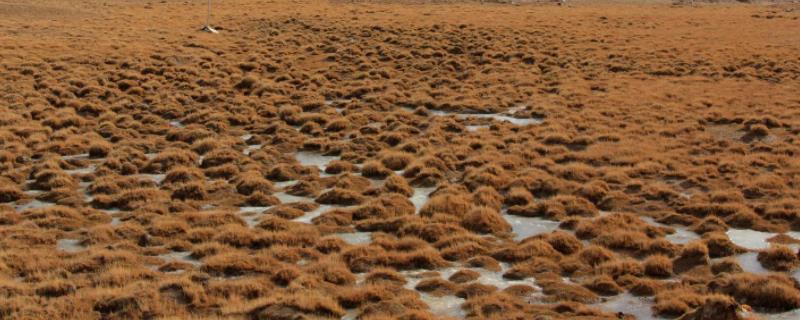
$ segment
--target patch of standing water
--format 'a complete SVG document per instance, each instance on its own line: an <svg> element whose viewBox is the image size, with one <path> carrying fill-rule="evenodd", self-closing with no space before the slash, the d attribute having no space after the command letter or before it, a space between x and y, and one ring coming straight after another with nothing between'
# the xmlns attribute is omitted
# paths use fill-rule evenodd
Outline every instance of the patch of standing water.
<svg viewBox="0 0 800 320"><path fill-rule="evenodd" d="M89 174L95 172L97 166L93 164L89 165L89 166L81 168L65 170L63 171L70 175L74 175L78 174L83 175Z"/></svg>
<svg viewBox="0 0 800 320"><path fill-rule="evenodd" d="M166 177L166 174L139 174L143 177L149 179L153 181L157 184L161 184L161 182L163 182Z"/></svg>
<svg viewBox="0 0 800 320"><path fill-rule="evenodd" d="M467 125L466 128L469 132L475 132L482 128L489 128L489 126L487 125Z"/></svg>
<svg viewBox="0 0 800 320"><path fill-rule="evenodd" d="M184 262L190 264L195 267L198 267L202 265L202 262L192 257L191 256L191 252L185 251L174 251L169 253L158 255L158 257L167 262L173 262L175 261L180 262Z"/></svg>
<svg viewBox="0 0 800 320"><path fill-rule="evenodd" d="M89 159L89 154L87 153L84 153L80 154L63 156L61 158L66 161L70 160L74 160L79 159L84 160Z"/></svg>
<svg viewBox="0 0 800 320"><path fill-rule="evenodd" d="M304 215L293 220L299 222L304 223L311 224L313 219L319 216L326 211L330 210L330 209L334 208L334 206L328 205L321 205L316 209L308 212Z"/></svg>
<svg viewBox="0 0 800 320"><path fill-rule="evenodd" d="M296 181L298 180L287 180L289 181L285 181L273 182L273 185L278 188L282 189L289 186L293 185L298 182Z"/></svg>
<svg viewBox="0 0 800 320"><path fill-rule="evenodd" d="M502 214L506 220L512 227L514 234L515 232L514 240L519 241L535 235L552 232L557 229L560 223L557 221L548 220L536 217L525 217L506 214Z"/></svg>
<svg viewBox="0 0 800 320"><path fill-rule="evenodd" d="M343 240L347 243L353 245L367 244L372 242L371 232L353 232L351 233L338 233L333 235Z"/></svg>
<svg viewBox="0 0 800 320"><path fill-rule="evenodd" d="M426 293L420 292L420 299L427 304L431 313L440 316L448 316L462 319L466 317L466 313L460 306L467 300L454 296L446 296L438 297ZM416 285L424 278L412 277L406 277L408 281L405 286L408 289L415 290Z"/></svg>
<svg viewBox="0 0 800 320"><path fill-rule="evenodd" d="M243 154L245 155L249 155L254 151L259 149L263 146L261 144L258 144L254 145L249 145L243 150Z"/></svg>
<svg viewBox="0 0 800 320"><path fill-rule="evenodd" d="M26 203L19 205L15 205L15 210L18 212L27 210L43 208L47 207L52 206L55 204L53 203L41 201L37 199L32 199L32 200Z"/></svg>
<svg viewBox="0 0 800 320"><path fill-rule="evenodd" d="M296 196L282 192L277 192L272 195L276 197L281 201L282 204L298 202L306 202L310 201L314 202L312 201L314 200L306 197Z"/></svg>
<svg viewBox="0 0 800 320"><path fill-rule="evenodd" d="M637 297L628 293L624 293L608 299L604 302L597 304L601 308L615 313L620 312L626 315L632 315L637 319L655 319L659 318L652 314L653 299L648 297Z"/></svg>
<svg viewBox="0 0 800 320"><path fill-rule="evenodd" d="M437 189L434 187L427 187L423 188L414 188L414 193L410 200L415 207L417 214L422 207L428 200L431 193Z"/></svg>
<svg viewBox="0 0 800 320"><path fill-rule="evenodd" d="M730 240L737 245L750 250L759 250L766 249L770 246L766 240L773 237L777 234L746 229L736 229L730 228L726 233Z"/></svg>
<svg viewBox="0 0 800 320"><path fill-rule="evenodd" d="M737 261L744 271L752 273L759 274L769 273L770 271L763 267L757 258L758 253L754 252L748 252L736 256Z"/></svg>
<svg viewBox="0 0 800 320"><path fill-rule="evenodd" d="M466 113L450 112L439 110L429 110L430 114L434 116L444 116L455 115L458 119L481 118L487 118L503 122L508 122L512 124L522 126L540 124L545 120L541 118L518 118L511 115L512 112L502 113ZM512 109L514 112L519 109Z"/></svg>
<svg viewBox="0 0 800 320"><path fill-rule="evenodd" d="M666 227L674 229L675 231L674 233L666 235L665 238L672 243L677 244L684 244L702 238L697 234L689 230L684 226L679 226L667 225L656 221L651 217L642 216L641 219L650 224L655 226Z"/></svg>
<svg viewBox="0 0 800 320"><path fill-rule="evenodd" d="M58 250L66 252L73 253L81 251L85 249L85 247L84 246L80 244L80 240L76 239L60 239L62 240L58 240L57 245Z"/></svg>
<svg viewBox="0 0 800 320"><path fill-rule="evenodd" d="M324 171L328 163L339 158L338 156L326 156L319 153L313 152L304 151L300 151L295 154L295 158L304 166L314 166L318 167L322 171Z"/></svg>

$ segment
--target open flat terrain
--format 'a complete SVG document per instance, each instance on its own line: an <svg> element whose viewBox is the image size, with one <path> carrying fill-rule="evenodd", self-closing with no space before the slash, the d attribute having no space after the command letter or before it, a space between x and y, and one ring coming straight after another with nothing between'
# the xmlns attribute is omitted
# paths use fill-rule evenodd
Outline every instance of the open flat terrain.
<svg viewBox="0 0 800 320"><path fill-rule="evenodd" d="M551 4L377 3L217 0L212 21L220 34L199 33L206 16L205 1L0 0L0 319L444 319L610 319L631 318L737 319L749 307L764 319L798 319L800 310L800 4L700 4L694 7L655 3L570 2L568 8Z"/></svg>

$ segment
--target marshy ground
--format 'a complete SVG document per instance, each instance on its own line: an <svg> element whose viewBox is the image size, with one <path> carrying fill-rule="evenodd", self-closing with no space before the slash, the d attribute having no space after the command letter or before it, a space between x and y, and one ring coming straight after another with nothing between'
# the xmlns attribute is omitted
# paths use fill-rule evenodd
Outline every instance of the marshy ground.
<svg viewBox="0 0 800 320"><path fill-rule="evenodd" d="M800 10L797 5L735 4L696 5L576 3L572 6L461 3L435 4L278 1L223 1L214 8L214 23L220 34L198 33L205 16L205 1L34 1L0 4L0 263L0 318L41 319L223 318L240 319L426 319L459 318L533 319L703 318L698 314L733 315L738 304L749 304L763 318L792 319L800 314Z"/></svg>

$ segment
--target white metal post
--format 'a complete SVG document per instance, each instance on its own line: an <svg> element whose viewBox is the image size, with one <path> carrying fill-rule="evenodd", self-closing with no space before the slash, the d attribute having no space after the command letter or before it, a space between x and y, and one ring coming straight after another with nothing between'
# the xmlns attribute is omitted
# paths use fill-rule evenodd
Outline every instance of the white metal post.
<svg viewBox="0 0 800 320"><path fill-rule="evenodd" d="M203 31L211 33L218 33L218 31L213 28L210 24L211 10L211 0L207 0L207 17L205 26L200 30Z"/></svg>

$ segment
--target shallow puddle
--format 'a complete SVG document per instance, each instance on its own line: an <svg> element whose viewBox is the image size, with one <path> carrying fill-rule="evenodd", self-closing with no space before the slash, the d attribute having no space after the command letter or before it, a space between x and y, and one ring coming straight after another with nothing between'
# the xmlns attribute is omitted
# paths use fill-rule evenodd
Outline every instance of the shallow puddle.
<svg viewBox="0 0 800 320"><path fill-rule="evenodd" d="M355 245L368 244L372 242L372 237L371 239L372 232L353 232L351 233L341 233L333 234L333 236L340 238L350 245Z"/></svg>
<svg viewBox="0 0 800 320"><path fill-rule="evenodd" d="M80 244L81 241L77 239L62 239L57 241L57 246L58 250L66 252L73 253L81 251L86 248Z"/></svg>
<svg viewBox="0 0 800 320"><path fill-rule="evenodd" d="M414 188L414 193L410 200L415 207L417 213L428 200L431 193L437 189L434 187L429 187L425 188Z"/></svg>
<svg viewBox="0 0 800 320"><path fill-rule="evenodd" d="M335 207L336 206L326 205L321 205L316 209L308 212L304 215L293 220L299 222L304 223L311 224L313 219L319 216L323 213Z"/></svg>
<svg viewBox="0 0 800 320"><path fill-rule="evenodd" d="M272 195L276 197L281 201L282 204L298 202L314 202L314 199L305 197L291 195L284 192L277 192Z"/></svg>
<svg viewBox="0 0 800 320"><path fill-rule="evenodd" d="M771 233L758 231L747 229L736 229L730 228L726 233L732 242L737 245L750 250L758 250L767 249L769 246L767 239L774 237L777 233Z"/></svg>
<svg viewBox="0 0 800 320"><path fill-rule="evenodd" d="M670 225L664 224L656 221L652 217L640 216L640 218L651 225L663 227L667 227L671 228L675 230L675 232L671 234L665 235L665 238L672 243L677 244L685 244L694 240L700 239L702 237L684 226L678 225Z"/></svg>
<svg viewBox="0 0 800 320"><path fill-rule="evenodd" d="M503 216L512 227L514 234L515 232L514 240L519 241L531 236L555 231L561 222L549 220L536 217L526 217L504 214Z"/></svg>
<svg viewBox="0 0 800 320"><path fill-rule="evenodd" d="M202 265L201 261L192 257L191 256L191 252L185 251L174 251L169 253L163 254L156 256L167 262L182 262L190 264L195 267L198 267Z"/></svg>
<svg viewBox="0 0 800 320"><path fill-rule="evenodd" d="M153 181L157 184L161 184L165 179L166 178L166 174L141 174L139 175L143 177L149 179Z"/></svg>
<svg viewBox="0 0 800 320"><path fill-rule="evenodd" d="M341 158L337 156L326 156L316 152L300 151L295 154L295 158L304 166L314 166L318 167L322 171L324 171L328 163L332 161Z"/></svg>
<svg viewBox="0 0 800 320"><path fill-rule="evenodd" d="M654 305L652 298L646 297L637 297L627 293L625 293L610 298L606 301L596 305L605 310L616 313L620 312L626 315L633 315L637 319L662 319L653 315L651 307Z"/></svg>
<svg viewBox="0 0 800 320"><path fill-rule="evenodd" d="M55 205L54 203L41 201L37 199L33 199L23 204L15 205L15 210L18 212L29 210L42 208L49 207Z"/></svg>

